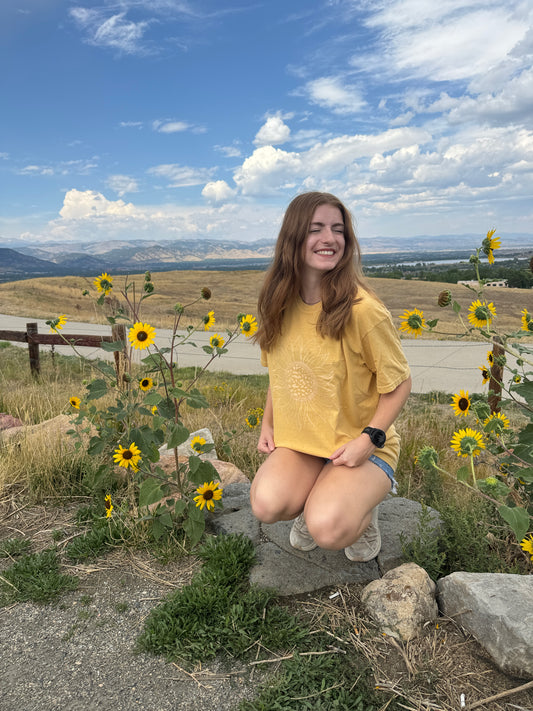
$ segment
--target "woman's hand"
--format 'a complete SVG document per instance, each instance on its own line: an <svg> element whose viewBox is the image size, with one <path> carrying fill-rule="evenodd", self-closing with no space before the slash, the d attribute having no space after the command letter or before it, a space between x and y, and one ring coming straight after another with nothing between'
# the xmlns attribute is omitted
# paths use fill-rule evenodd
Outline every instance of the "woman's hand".
<svg viewBox="0 0 533 711"><path fill-rule="evenodd" d="M331 462L336 466L344 465L350 467L355 467L360 465L367 460L376 449L370 440L369 435L363 434L358 437L350 441L336 450L330 457Z"/></svg>
<svg viewBox="0 0 533 711"><path fill-rule="evenodd" d="M274 428L263 422L261 430L257 447L258 451L265 454L270 454L275 448L273 433L273 429Z"/></svg>

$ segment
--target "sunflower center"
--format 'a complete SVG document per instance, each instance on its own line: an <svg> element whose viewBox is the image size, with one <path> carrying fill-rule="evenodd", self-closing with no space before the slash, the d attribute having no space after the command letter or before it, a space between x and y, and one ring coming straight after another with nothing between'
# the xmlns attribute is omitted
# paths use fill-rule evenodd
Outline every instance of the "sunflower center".
<svg viewBox="0 0 533 711"><path fill-rule="evenodd" d="M208 491L204 492L203 497L205 501L211 500L213 497L213 491L211 490L206 490Z"/></svg>
<svg viewBox="0 0 533 711"><path fill-rule="evenodd" d="M149 383L148 379L143 379L141 382L143 387L147 387Z"/></svg>
<svg viewBox="0 0 533 711"><path fill-rule="evenodd" d="M529 321L528 320L527 326L527 330L531 332L533 332L533 319Z"/></svg>
<svg viewBox="0 0 533 711"><path fill-rule="evenodd" d="M461 411L467 411L469 407L469 403L468 399L464 398L460 398L458 401L458 406Z"/></svg>
<svg viewBox="0 0 533 711"><path fill-rule="evenodd" d="M123 459L128 460L132 458L133 456L133 455L130 449L126 450L122 453Z"/></svg>
<svg viewBox="0 0 533 711"><path fill-rule="evenodd" d="M244 321L242 325L242 329L245 331L249 331L251 326L249 322L248 321Z"/></svg>
<svg viewBox="0 0 533 711"><path fill-rule="evenodd" d="M141 342L147 340L148 336L148 335L145 330L140 330L137 334L136 339Z"/></svg>

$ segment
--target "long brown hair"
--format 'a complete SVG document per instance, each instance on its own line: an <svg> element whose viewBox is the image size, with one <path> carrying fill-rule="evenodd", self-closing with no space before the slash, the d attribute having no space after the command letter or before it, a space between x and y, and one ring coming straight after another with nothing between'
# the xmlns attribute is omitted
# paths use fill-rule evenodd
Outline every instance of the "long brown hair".
<svg viewBox="0 0 533 711"><path fill-rule="evenodd" d="M340 339L352 313L352 306L357 300L358 287L363 287L369 291L362 274L360 249L355 234L350 213L340 200L330 193L311 192L297 195L287 208L276 244L273 261L268 270L259 295L258 306L260 326L254 337L263 350L270 350L281 333L283 318L286 311L299 295L302 275L304 247L315 210L324 203L339 208L343 218L345 245L344 252L338 264L331 270L323 274L321 280L321 297L322 309L317 324L317 332L321 335Z"/></svg>

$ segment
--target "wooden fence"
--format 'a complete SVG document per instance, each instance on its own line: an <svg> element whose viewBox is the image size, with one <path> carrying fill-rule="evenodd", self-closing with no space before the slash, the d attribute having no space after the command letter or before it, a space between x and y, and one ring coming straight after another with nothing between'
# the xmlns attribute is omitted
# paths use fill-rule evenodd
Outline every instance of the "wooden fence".
<svg viewBox="0 0 533 711"><path fill-rule="evenodd" d="M124 371L126 340L125 324L113 325L111 335L63 334L55 333L39 334L38 329L38 323L26 323L26 331L0 330L0 340L27 343L29 356L30 369L33 376L37 377L40 373L40 364L39 345L68 345L101 348L102 342L107 343L121 342L125 344L123 351L114 351L115 366L117 373L117 380L121 380Z"/></svg>

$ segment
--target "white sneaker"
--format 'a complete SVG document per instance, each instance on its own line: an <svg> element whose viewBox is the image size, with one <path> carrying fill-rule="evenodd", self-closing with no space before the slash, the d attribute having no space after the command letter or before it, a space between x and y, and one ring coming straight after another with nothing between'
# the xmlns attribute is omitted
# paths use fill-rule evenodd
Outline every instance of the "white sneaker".
<svg viewBox="0 0 533 711"><path fill-rule="evenodd" d="M291 529L289 538L291 546L296 549L303 551L310 551L317 547L317 544L312 537L308 530L303 514L302 512L294 521Z"/></svg>
<svg viewBox="0 0 533 711"><path fill-rule="evenodd" d="M351 545L344 549L345 554L348 559L355 562L366 562L371 560L377 556L381 548L381 537L378 525L378 505L372 511L372 515L370 524L360 537Z"/></svg>

